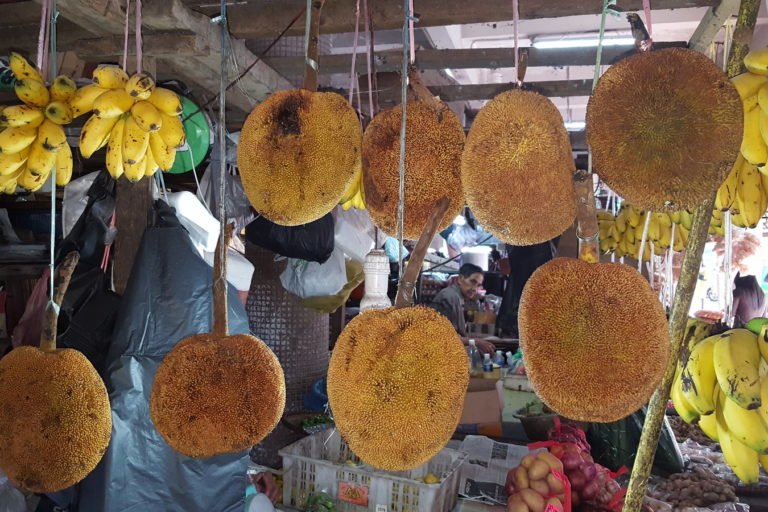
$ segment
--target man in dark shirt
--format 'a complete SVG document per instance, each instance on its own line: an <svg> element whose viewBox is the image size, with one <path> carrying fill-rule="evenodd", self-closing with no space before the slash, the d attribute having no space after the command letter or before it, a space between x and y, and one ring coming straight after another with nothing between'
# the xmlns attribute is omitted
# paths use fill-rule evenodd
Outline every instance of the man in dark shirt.
<svg viewBox="0 0 768 512"><path fill-rule="evenodd" d="M484 278L483 270L479 266L472 264L463 264L459 270L459 276L455 283L440 291L432 301L431 307L449 319L465 344L468 342L464 312L464 301L473 299L476 295L477 289L482 285ZM480 353L492 353L496 350L494 344L478 338L476 345Z"/></svg>

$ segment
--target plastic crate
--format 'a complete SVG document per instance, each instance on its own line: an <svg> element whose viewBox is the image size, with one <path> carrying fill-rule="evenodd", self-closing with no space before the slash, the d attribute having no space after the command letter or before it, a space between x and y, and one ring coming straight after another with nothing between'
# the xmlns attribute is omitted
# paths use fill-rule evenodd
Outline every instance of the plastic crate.
<svg viewBox="0 0 768 512"><path fill-rule="evenodd" d="M427 463L413 470L395 473L379 471L365 465L351 451L337 431L326 431L309 436L279 451L283 461L283 505L302 510L307 499L315 493L324 492L335 498L339 512L450 512L456 504L459 484L459 470L467 455L457 450L445 448ZM439 484L426 484L414 480L431 473L440 478Z"/></svg>

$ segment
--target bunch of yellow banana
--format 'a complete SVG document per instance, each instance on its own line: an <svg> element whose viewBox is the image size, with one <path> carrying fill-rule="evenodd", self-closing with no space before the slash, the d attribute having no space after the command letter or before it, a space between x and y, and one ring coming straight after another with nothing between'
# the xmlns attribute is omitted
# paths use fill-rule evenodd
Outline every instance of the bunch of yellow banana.
<svg viewBox="0 0 768 512"><path fill-rule="evenodd" d="M740 154L728 176L718 190L716 198L715 211L722 211L731 210L733 224L740 227L755 228L768 208L768 173L768 167L758 167L752 164ZM768 139L768 131L765 135ZM766 119L768 123L768 113Z"/></svg>
<svg viewBox="0 0 768 512"><path fill-rule="evenodd" d="M0 112L0 193L14 194L18 186L30 191L40 190L56 166L56 185L63 186L70 181L73 169L73 157L62 126L72 122L73 116L67 102L76 94L77 86L71 78L63 75L56 77L48 88L38 69L20 54L11 52L9 64L15 78L15 93L23 103L18 105L4 106Z"/></svg>
<svg viewBox="0 0 768 512"><path fill-rule="evenodd" d="M768 470L768 376L768 326L764 326L758 336L746 329L734 329L707 338L688 348L678 365L670 397L683 420L689 423L696 421L707 436L720 443L726 461L741 481L747 484L757 483L760 464Z"/></svg>
<svg viewBox="0 0 768 512"><path fill-rule="evenodd" d="M750 52L743 61L748 71L733 78L732 82L741 97L744 113L744 133L741 148L742 157L751 164L762 168L768 160L768 49L763 49Z"/></svg>
<svg viewBox="0 0 768 512"><path fill-rule="evenodd" d="M358 162L357 169L355 175L352 181L339 202L345 211L351 208L356 208L362 210L366 208L365 203L365 198L363 186L363 177L362 162Z"/></svg>
<svg viewBox="0 0 768 512"><path fill-rule="evenodd" d="M80 151L86 159L103 147L107 146L106 167L111 176L116 179L123 175L132 182L139 181L142 177L152 175L159 169L166 171L173 166L177 149L185 144L185 133L181 118L182 108L179 96L171 90L156 86L153 78L148 73L137 73L130 77L118 66L104 65L96 68L93 74L93 84L84 87L80 96L73 99L72 109L77 116L93 110L93 114L86 122L80 135Z"/></svg>
<svg viewBox="0 0 768 512"><path fill-rule="evenodd" d="M623 203L615 219L610 212L602 211L598 212L598 221L601 251L605 254L614 253L619 257L627 256L637 259L639 252L648 212L638 209L627 203ZM688 229L681 224L681 212L665 213L657 213L651 212L643 255L643 261L649 261L651 254L662 256L672 243L674 251L680 251L684 249L687 243ZM675 230L674 242L672 238L672 224L678 224Z"/></svg>

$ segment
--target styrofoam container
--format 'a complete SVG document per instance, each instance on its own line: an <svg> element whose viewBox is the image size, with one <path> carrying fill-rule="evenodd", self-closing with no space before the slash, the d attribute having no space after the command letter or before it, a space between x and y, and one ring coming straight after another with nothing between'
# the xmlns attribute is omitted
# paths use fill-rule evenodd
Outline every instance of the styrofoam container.
<svg viewBox="0 0 768 512"><path fill-rule="evenodd" d="M351 451L337 431L324 431L305 438L279 451L283 461L283 504L288 507L302 509L307 499L315 493L324 492L335 498L339 512L450 512L455 506L457 501L460 469L467 455L457 450L445 448L427 463L410 471L393 473L376 470L364 464ZM438 484L426 484L414 480L431 473L441 479Z"/></svg>

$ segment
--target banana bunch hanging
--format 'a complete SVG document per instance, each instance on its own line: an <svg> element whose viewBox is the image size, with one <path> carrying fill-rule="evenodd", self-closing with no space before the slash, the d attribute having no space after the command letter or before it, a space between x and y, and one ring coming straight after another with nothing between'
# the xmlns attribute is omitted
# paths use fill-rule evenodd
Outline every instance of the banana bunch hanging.
<svg viewBox="0 0 768 512"><path fill-rule="evenodd" d="M678 364L670 395L676 410L682 419L688 423L696 422L707 436L720 444L725 460L740 480L746 484L758 483L760 465L768 469L768 366L768 329L765 325L765 319L754 319L747 324L748 329L735 329L701 340L691 339Z"/></svg>
<svg viewBox="0 0 768 512"><path fill-rule="evenodd" d="M92 115L86 122L80 135L80 152L87 159L98 150L107 146L106 167L111 176L116 179L123 175L130 181L136 182L145 176L151 176L159 169L166 171L172 168L177 151L185 142L185 132L181 118L182 108L179 96L171 90L156 86L153 78L148 73L137 73L130 77L119 66L103 65L96 68L93 73L93 83L80 89L71 100L70 105L75 117L93 111Z"/></svg>
<svg viewBox="0 0 768 512"><path fill-rule="evenodd" d="M42 187L56 165L56 185L65 186L71 179L73 167L72 151L67 142L63 125L69 124L74 118L68 102L76 93L77 87L72 79L63 75L56 77L50 87L46 87L45 81L39 70L19 53L11 52L9 64L15 78L15 94L23 104L0 107L0 193L13 194L19 186L30 191L36 191Z"/></svg>
<svg viewBox="0 0 768 512"><path fill-rule="evenodd" d="M354 177L351 183L340 200L339 203L345 211L354 208L362 210L366 209L365 202L365 198L363 186L363 174L362 163L360 162Z"/></svg>
<svg viewBox="0 0 768 512"><path fill-rule="evenodd" d="M740 154L738 159L724 182L717 191L715 206L716 211L731 211L733 224L740 227L755 228L768 208L768 168L755 166L748 161Z"/></svg>

